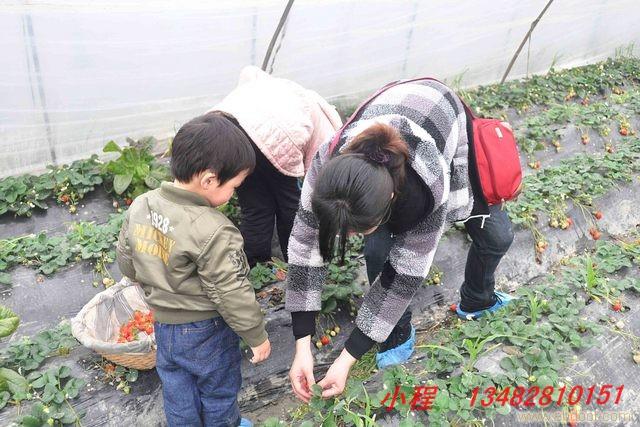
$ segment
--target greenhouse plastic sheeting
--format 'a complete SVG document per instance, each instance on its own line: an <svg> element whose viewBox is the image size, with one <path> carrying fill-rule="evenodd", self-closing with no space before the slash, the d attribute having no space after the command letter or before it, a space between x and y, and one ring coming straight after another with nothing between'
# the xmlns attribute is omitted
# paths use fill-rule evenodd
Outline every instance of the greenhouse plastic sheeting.
<svg viewBox="0 0 640 427"><path fill-rule="evenodd" d="M261 65L268 44L287 1L37 1L4 1L0 3L0 176L35 171L49 164L59 164L97 152L110 139L123 143L126 137L152 135L161 138L171 137L183 122L209 109L236 85L238 71L246 64ZM418 75L429 75L468 86L498 81L534 19L544 7L547 0L369 1L341 0L299 0L294 3L268 68L274 75L289 78L315 90L339 105L348 105L363 94L388 81ZM640 40L640 7L637 0L555 0L541 20L510 74L510 78L547 71L551 65L569 67L602 59Z"/></svg>

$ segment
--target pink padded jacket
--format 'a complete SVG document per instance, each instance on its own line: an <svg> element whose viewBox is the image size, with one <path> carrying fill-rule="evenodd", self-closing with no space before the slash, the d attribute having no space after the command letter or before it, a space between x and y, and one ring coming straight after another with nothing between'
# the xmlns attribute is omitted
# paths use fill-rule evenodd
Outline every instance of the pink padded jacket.
<svg viewBox="0 0 640 427"><path fill-rule="evenodd" d="M307 89L289 80L273 77L254 66L248 66L241 71L239 85L213 109L224 111L234 116L266 157L284 175L296 177L304 176L320 144L330 139L342 124L336 109L315 92Z"/></svg>

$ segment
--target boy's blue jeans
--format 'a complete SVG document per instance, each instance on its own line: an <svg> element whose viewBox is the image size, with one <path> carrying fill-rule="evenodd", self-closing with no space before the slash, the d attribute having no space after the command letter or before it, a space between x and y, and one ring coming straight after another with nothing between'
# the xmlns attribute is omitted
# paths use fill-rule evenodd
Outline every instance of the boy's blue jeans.
<svg viewBox="0 0 640 427"><path fill-rule="evenodd" d="M157 345L157 364L156 368L162 382L165 414L169 426L193 427L239 426L240 418L237 397L241 384L241 354L238 335L220 317L191 323L174 325L155 322L155 333Z"/></svg>

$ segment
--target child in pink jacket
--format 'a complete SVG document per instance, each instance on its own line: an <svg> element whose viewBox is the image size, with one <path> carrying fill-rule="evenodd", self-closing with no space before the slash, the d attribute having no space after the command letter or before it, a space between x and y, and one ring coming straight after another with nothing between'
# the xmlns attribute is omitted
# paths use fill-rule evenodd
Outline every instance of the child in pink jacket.
<svg viewBox="0 0 640 427"><path fill-rule="evenodd" d="M241 223L239 227L245 242L245 250L250 266L271 259L271 242L275 223L281 248L286 262L288 242L301 194L297 179L303 178L320 144L331 138L342 124L336 109L315 92L307 89L289 80L273 77L252 65L241 70L239 85L214 108L225 112L235 117L252 142L256 155L256 166L254 171L237 190L241 211Z"/></svg>

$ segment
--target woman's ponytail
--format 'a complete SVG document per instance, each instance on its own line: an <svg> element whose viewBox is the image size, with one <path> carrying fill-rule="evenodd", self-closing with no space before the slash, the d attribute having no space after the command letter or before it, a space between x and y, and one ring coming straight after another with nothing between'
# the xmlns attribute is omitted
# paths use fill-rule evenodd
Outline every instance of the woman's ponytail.
<svg viewBox="0 0 640 427"><path fill-rule="evenodd" d="M397 130L387 124L377 123L370 126L356 136L350 143L344 153L358 154L362 154L365 159L371 162L383 165L387 168L394 182L394 193L397 195L402 187L405 177L405 167L406 163L409 158L409 151L406 143Z"/></svg>
<svg viewBox="0 0 640 427"><path fill-rule="evenodd" d="M318 217L319 225L319 249L324 261L329 263L336 253L336 244L338 251L338 257L344 262L349 231L350 214L348 204L343 200L327 200L319 198L314 198L312 202L314 211Z"/></svg>

